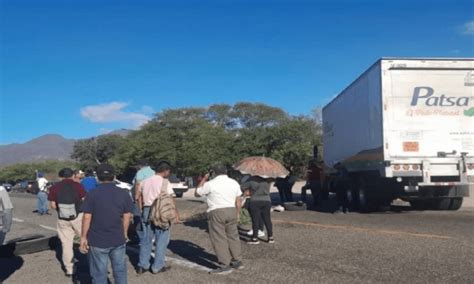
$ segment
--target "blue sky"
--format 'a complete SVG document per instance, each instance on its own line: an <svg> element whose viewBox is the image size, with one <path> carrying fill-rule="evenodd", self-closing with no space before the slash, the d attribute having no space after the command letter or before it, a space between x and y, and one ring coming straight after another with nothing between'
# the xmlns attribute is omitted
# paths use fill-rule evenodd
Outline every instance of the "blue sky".
<svg viewBox="0 0 474 284"><path fill-rule="evenodd" d="M84 138L114 129L139 127L161 109L188 106L205 106L215 103L234 103L240 101L262 102L283 108L293 114L308 114L312 108L324 104L379 58L385 56L434 57L474 57L474 7L471 1L196 1L17 1L2 0L0 10L0 97L0 144L25 141L47 133L57 133L69 138Z"/></svg>

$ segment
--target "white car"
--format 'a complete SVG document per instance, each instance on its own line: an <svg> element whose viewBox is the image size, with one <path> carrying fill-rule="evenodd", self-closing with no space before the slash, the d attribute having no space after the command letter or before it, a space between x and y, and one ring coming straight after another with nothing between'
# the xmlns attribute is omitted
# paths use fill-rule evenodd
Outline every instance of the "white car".
<svg viewBox="0 0 474 284"><path fill-rule="evenodd" d="M115 182L114 180L116 186L120 188L127 189L125 190L131 191L133 186L131 184L124 182L121 181L116 179Z"/></svg>
<svg viewBox="0 0 474 284"><path fill-rule="evenodd" d="M186 182L181 181L181 180L176 177L170 177L169 180L172 186L174 191L177 198L179 198L183 197L183 194L189 190L189 187Z"/></svg>

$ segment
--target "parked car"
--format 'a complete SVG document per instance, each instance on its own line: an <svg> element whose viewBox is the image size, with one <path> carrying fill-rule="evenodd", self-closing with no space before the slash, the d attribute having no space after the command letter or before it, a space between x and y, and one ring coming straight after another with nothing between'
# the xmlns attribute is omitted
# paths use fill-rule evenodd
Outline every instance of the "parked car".
<svg viewBox="0 0 474 284"><path fill-rule="evenodd" d="M169 178L169 180L172 186L174 191L177 198L179 198L183 197L183 194L189 190L189 188L188 184L184 181L180 180L178 177L174 176L173 176Z"/></svg>
<svg viewBox="0 0 474 284"><path fill-rule="evenodd" d="M131 191L131 190L133 186L131 184L124 182L121 181L117 179L114 181L117 187L125 189L129 191Z"/></svg>
<svg viewBox="0 0 474 284"><path fill-rule="evenodd" d="M11 191L13 187L12 184L8 183L3 183L2 186L8 191L6 192L10 192Z"/></svg>

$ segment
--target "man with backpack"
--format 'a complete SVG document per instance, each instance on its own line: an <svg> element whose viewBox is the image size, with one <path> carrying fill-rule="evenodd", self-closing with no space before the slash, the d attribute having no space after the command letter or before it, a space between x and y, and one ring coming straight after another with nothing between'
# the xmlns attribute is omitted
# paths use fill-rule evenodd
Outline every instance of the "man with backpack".
<svg viewBox="0 0 474 284"><path fill-rule="evenodd" d="M140 275L150 269L153 274L165 272L170 268L165 266L165 253L170 240L170 227L172 223L179 222L179 216L173 198L174 191L168 179L171 173L171 165L167 162L163 161L158 163L155 168L156 174L146 179L141 182L142 218L142 237L140 241L140 246L139 261L137 270L137 274ZM153 239L155 240L155 252L154 261L151 266L150 261L152 251Z"/></svg>
<svg viewBox="0 0 474 284"><path fill-rule="evenodd" d="M100 184L96 189L88 193L84 202L83 207L84 216L83 219L80 249L81 253L88 253L89 268L93 283L107 283L108 265L110 259L113 272L114 283L119 284L127 284L127 278L126 244L128 228L130 224L133 207L132 206L132 199L127 190L117 187L114 182L115 178L115 171L112 166L105 164L101 164L97 169L97 176Z"/></svg>
<svg viewBox="0 0 474 284"><path fill-rule="evenodd" d="M74 171L69 168L61 169L61 173L63 180L51 187L48 199L52 208L56 210L58 214L58 219L57 226L58 236L61 241L62 247L62 258L66 271L65 273L66 277L73 277L73 272L74 260L73 245L74 237L81 235L82 218L81 205L86 193L82 185L73 180Z"/></svg>

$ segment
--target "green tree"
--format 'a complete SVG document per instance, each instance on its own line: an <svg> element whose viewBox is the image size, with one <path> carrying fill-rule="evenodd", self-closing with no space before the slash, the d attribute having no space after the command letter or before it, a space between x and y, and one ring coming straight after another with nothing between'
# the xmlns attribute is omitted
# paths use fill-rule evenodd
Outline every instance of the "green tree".
<svg viewBox="0 0 474 284"><path fill-rule="evenodd" d="M247 156L266 156L275 158L289 167L294 167L297 173L301 172L300 168L306 164L312 153L312 146L321 142L320 123L311 116L291 116L281 109L262 104L248 103L238 103L232 106L224 104L213 105L207 108L185 108L164 110L156 114L154 119L138 130L129 135L120 143L115 144L114 140L102 143L106 150L100 150L100 140L91 140L79 142L75 148L76 157L83 162L99 162L106 160L114 164L121 173L131 169L139 159L146 158L154 163L160 160L166 160L172 163L175 167L177 174L188 175L196 175L205 171L211 165L217 161L232 164Z"/></svg>
<svg viewBox="0 0 474 284"><path fill-rule="evenodd" d="M125 143L125 138L119 135L103 135L99 137L81 140L75 143L71 157L78 162L79 162L82 168L87 168L94 169L98 164L105 163L109 162L117 152L121 146Z"/></svg>
<svg viewBox="0 0 474 284"><path fill-rule="evenodd" d="M35 179L35 171L37 170L41 172L55 176L62 168L69 167L74 169L78 166L75 162L71 161L64 161L50 160L42 162L34 163L24 163L12 165L0 168L0 181L12 181L31 180Z"/></svg>

